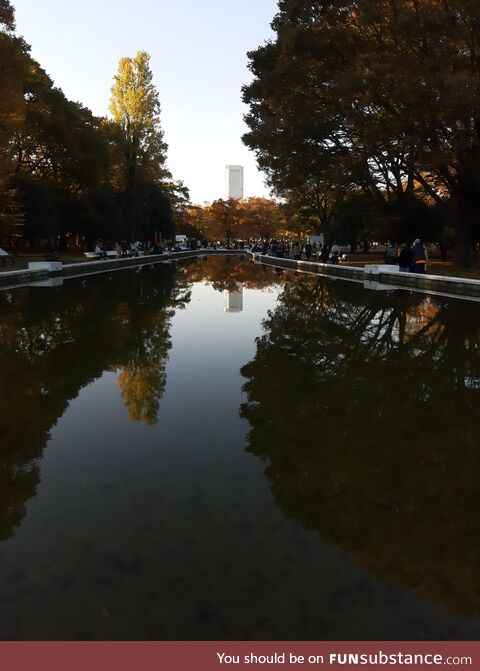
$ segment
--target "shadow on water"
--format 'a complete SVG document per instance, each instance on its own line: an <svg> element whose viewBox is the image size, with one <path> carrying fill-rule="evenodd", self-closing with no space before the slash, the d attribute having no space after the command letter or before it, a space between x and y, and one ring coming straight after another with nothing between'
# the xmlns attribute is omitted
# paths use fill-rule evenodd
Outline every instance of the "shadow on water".
<svg viewBox="0 0 480 671"><path fill-rule="evenodd" d="M366 298L362 289L313 277L300 277L286 284L277 306L264 322L264 335L258 338L255 358L242 369L247 397L240 414L249 421L248 450L263 460L273 496L285 517L301 521L307 529L318 532L390 586L400 587L438 602L453 614L472 615L480 611L480 457L478 437L480 433L480 312L475 305L400 292L371 294Z"/></svg>

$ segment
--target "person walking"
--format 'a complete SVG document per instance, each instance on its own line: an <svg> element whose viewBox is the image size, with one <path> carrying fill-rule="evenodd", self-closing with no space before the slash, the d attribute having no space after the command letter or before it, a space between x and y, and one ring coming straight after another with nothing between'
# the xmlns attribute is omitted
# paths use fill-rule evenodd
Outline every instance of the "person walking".
<svg viewBox="0 0 480 671"><path fill-rule="evenodd" d="M296 241L293 246L293 253L294 259L298 261L299 260L301 259L301 247L298 241Z"/></svg>
<svg viewBox="0 0 480 671"><path fill-rule="evenodd" d="M425 246L420 239L416 239L414 243L412 250L412 272L420 274L425 274L426 270L427 256L427 252Z"/></svg>
<svg viewBox="0 0 480 671"><path fill-rule="evenodd" d="M308 241L305 246L305 250L306 260L309 262L312 254L312 244Z"/></svg>

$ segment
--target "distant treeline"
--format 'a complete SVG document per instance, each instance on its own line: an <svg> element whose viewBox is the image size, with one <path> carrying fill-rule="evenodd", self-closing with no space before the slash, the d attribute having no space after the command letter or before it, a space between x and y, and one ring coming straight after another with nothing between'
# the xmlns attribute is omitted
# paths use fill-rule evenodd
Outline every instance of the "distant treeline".
<svg viewBox="0 0 480 671"><path fill-rule="evenodd" d="M161 127L158 94L153 84L148 54L140 52L133 58L122 58L113 84L110 110L112 119L95 117L89 109L69 100L31 56L29 46L15 34L14 11L9 0L0 0L0 242L6 246L37 246L44 244L62 248L69 244L92 245L97 239L112 240L152 239L160 233L168 239L173 234L175 219L189 201L188 190L180 183L174 182L165 164L167 148Z"/></svg>

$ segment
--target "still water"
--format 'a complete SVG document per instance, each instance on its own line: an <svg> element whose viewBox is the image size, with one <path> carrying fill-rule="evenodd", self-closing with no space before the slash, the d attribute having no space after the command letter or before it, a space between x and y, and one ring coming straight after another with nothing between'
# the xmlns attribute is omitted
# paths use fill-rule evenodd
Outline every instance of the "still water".
<svg viewBox="0 0 480 671"><path fill-rule="evenodd" d="M290 639L479 639L480 631L480 304L398 291L372 292L354 284L262 268L240 258L213 258L68 281L59 288L32 287L0 292L0 639Z"/></svg>

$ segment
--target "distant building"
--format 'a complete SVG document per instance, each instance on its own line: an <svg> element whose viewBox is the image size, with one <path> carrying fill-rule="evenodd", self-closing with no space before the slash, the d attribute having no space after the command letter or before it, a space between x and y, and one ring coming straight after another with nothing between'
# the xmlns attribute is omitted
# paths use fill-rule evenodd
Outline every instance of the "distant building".
<svg viewBox="0 0 480 671"><path fill-rule="evenodd" d="M244 195L244 170L242 166L236 165L226 165L226 198L243 199Z"/></svg>
<svg viewBox="0 0 480 671"><path fill-rule="evenodd" d="M241 312L243 311L243 285L238 282L236 291L232 291L224 290L224 310L226 313Z"/></svg>

